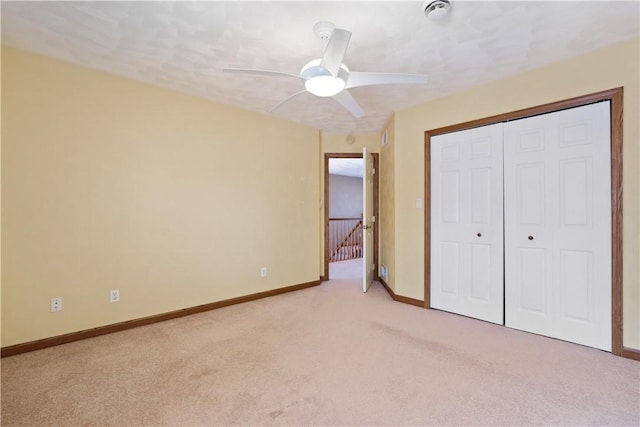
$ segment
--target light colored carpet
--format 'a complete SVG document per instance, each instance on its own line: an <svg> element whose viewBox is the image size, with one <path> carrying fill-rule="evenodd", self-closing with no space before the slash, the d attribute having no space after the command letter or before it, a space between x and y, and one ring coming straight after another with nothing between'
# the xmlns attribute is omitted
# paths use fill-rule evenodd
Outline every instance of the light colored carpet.
<svg viewBox="0 0 640 427"><path fill-rule="evenodd" d="M377 282L366 295L360 291L360 259L331 265L334 279L318 287L17 356L2 359L2 425L537 425L640 425L640 363L596 350L438 311L423 309L393 301Z"/></svg>

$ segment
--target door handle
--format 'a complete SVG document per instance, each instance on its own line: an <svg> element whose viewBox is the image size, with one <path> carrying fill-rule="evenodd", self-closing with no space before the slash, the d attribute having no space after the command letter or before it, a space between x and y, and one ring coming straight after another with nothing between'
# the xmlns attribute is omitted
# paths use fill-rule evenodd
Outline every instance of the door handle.
<svg viewBox="0 0 640 427"><path fill-rule="evenodd" d="M367 230L373 227L368 225L366 225L366 224L362 226L363 230Z"/></svg>

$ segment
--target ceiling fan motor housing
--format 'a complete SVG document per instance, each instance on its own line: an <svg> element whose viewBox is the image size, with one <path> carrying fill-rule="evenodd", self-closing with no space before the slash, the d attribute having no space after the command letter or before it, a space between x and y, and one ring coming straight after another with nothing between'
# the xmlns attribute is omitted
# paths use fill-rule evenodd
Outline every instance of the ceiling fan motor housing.
<svg viewBox="0 0 640 427"><path fill-rule="evenodd" d="M330 37L335 27L333 23L326 21L320 21L315 24L313 28L314 34L323 41L327 41Z"/></svg>

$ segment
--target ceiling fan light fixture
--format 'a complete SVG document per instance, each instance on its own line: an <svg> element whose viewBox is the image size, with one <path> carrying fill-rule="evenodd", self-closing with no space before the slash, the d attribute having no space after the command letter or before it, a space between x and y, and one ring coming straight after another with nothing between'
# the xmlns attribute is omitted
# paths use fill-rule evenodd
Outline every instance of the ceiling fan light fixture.
<svg viewBox="0 0 640 427"><path fill-rule="evenodd" d="M315 59L306 64L302 69L300 74L304 79L304 83L306 90L314 95L321 97L328 97L333 96L341 92L345 88L348 74L348 68L342 63L337 77L333 77L329 72L319 65L321 60Z"/></svg>
<svg viewBox="0 0 640 427"><path fill-rule="evenodd" d="M339 77L335 78L331 76L319 76L305 81L305 87L308 92L320 97L328 97L336 95L344 89L347 83Z"/></svg>

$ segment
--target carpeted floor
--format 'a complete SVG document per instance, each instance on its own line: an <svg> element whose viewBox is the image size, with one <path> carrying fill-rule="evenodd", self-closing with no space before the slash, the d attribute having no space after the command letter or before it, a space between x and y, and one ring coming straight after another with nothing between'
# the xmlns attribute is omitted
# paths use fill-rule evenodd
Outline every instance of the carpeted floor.
<svg viewBox="0 0 640 427"><path fill-rule="evenodd" d="M640 363L596 350L438 311L423 309L393 301L378 282L364 295L360 289L361 264L358 260L332 264L332 280L313 288L48 349L2 359L2 425L347 425L640 425Z"/></svg>

